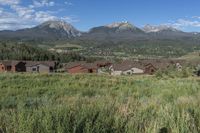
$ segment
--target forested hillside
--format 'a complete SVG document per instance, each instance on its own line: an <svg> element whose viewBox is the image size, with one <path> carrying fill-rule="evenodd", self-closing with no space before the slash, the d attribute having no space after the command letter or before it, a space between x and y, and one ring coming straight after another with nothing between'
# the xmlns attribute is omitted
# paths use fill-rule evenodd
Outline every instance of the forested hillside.
<svg viewBox="0 0 200 133"><path fill-rule="evenodd" d="M56 61L67 62L77 60L85 60L85 58L77 54L73 53L68 53L66 54L51 52L47 50L40 48L36 46L34 46L23 44L19 44L11 42L0 42L0 60L27 60L44 61L54 60Z"/></svg>

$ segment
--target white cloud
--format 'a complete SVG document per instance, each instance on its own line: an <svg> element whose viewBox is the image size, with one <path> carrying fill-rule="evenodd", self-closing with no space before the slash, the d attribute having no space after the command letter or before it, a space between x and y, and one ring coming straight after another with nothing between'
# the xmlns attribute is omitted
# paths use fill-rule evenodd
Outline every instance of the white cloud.
<svg viewBox="0 0 200 133"><path fill-rule="evenodd" d="M196 28L200 28L200 21L199 20L187 19L179 19L174 22L170 23L167 24L175 28L180 29L186 29L191 27Z"/></svg>
<svg viewBox="0 0 200 133"><path fill-rule="evenodd" d="M74 5L70 2L67 1L63 2L67 5L72 6L70 5Z"/></svg>
<svg viewBox="0 0 200 133"><path fill-rule="evenodd" d="M0 0L0 5L16 5L20 3L20 0Z"/></svg>
<svg viewBox="0 0 200 133"><path fill-rule="evenodd" d="M200 19L200 16L194 16L191 18L196 19Z"/></svg>
<svg viewBox="0 0 200 133"><path fill-rule="evenodd" d="M57 17L58 11L44 11L42 7L50 7L55 5L55 2L52 0L33 0L33 2L31 5L23 6L21 5L22 1L23 0L0 0L0 5L2 5L2 8L0 8L0 30L15 30L23 28L27 28L32 27L40 23L42 23L49 20L63 20L69 22L77 22L78 20L74 17L66 17L68 16L62 17ZM9 6L10 10L6 9L5 11L4 6ZM41 6L41 11L40 9Z"/></svg>
<svg viewBox="0 0 200 133"><path fill-rule="evenodd" d="M15 11L16 11L17 15L21 18L26 19L30 19L34 16L35 10L27 7L23 7L18 5L15 5L10 7Z"/></svg>
<svg viewBox="0 0 200 133"><path fill-rule="evenodd" d="M28 7L33 8L37 8L46 6L49 7L55 6L55 2L54 1L44 0L33 0L33 4Z"/></svg>
<svg viewBox="0 0 200 133"><path fill-rule="evenodd" d="M55 4L55 2L51 1L50 3L49 1L49 6L54 6Z"/></svg>
<svg viewBox="0 0 200 133"><path fill-rule="evenodd" d="M55 16L54 16L42 11L37 12L35 14L35 18L34 19L35 21L40 23L43 22L51 20L54 20L59 19Z"/></svg>
<svg viewBox="0 0 200 133"><path fill-rule="evenodd" d="M185 26L199 27L200 27L200 21L195 20L193 21L194 20L189 20L179 19L177 22L178 25Z"/></svg>
<svg viewBox="0 0 200 133"><path fill-rule="evenodd" d="M32 21L24 21L21 19L16 15L12 13L6 12L5 11L1 13L0 16L0 30L14 30L24 28L30 27L32 23L30 22Z"/></svg>

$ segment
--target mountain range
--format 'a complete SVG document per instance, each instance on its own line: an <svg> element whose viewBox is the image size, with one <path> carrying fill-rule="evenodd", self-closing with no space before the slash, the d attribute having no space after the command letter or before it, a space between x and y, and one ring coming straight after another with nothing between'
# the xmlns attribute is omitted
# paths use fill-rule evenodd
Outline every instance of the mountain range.
<svg viewBox="0 0 200 133"><path fill-rule="evenodd" d="M145 28L139 28L135 26L128 22L118 22L103 26L96 27L92 28L87 32L82 32L76 29L75 27L68 23L63 21L47 21L37 26L32 28L22 29L15 31L10 31L8 30L4 31L0 31L0 39L11 39L32 40L56 40L63 39L67 40L76 39L102 40L111 40L115 41L128 40L135 40L158 39L172 39L176 38L193 37L200 37L200 33L189 33L178 30L172 27L163 25L157 26L147 25L143 27Z"/></svg>
<svg viewBox="0 0 200 133"><path fill-rule="evenodd" d="M20 42L24 42L27 44L44 46L53 47L57 45L63 45L70 44L73 46L80 46L82 49L78 52L84 55L91 56L118 56L122 54L126 56L138 56L142 55L149 56L163 56L167 57L176 56L181 56L188 53L193 51L200 50L200 33L189 32L185 32L174 28L169 26L163 25L157 26L147 25L142 28L139 28L128 22L118 22L102 26L95 27L86 32L80 31L70 24L62 21L48 21L32 28L22 29L15 31L0 31L0 41L3 40L12 40Z"/></svg>

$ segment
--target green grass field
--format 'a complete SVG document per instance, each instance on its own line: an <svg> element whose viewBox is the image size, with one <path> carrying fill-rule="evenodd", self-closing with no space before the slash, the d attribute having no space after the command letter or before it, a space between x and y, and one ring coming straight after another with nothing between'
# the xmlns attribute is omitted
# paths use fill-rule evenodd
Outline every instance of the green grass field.
<svg viewBox="0 0 200 133"><path fill-rule="evenodd" d="M172 78L158 79L155 77L149 76L123 77L118 77L91 75L74 75L56 74L52 75L42 74L0 74L0 133L114 133L154 133L165 132L166 130L171 133L200 133L200 79L191 77L189 78Z"/></svg>
<svg viewBox="0 0 200 133"><path fill-rule="evenodd" d="M194 52L188 53L188 54L181 57L178 59L183 59L189 61L199 61L200 59L200 51L196 51L198 52Z"/></svg>

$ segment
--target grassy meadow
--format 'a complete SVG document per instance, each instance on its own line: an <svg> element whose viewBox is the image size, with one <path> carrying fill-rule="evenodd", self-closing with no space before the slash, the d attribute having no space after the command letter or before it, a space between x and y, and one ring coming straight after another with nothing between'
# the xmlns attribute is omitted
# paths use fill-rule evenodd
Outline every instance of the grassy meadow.
<svg viewBox="0 0 200 133"><path fill-rule="evenodd" d="M95 75L78 75L56 74L49 75L47 74L0 74L0 133L114 133L157 133L161 132L178 133L200 133L200 79L192 77L186 78L158 78L151 76L116 77Z"/></svg>

